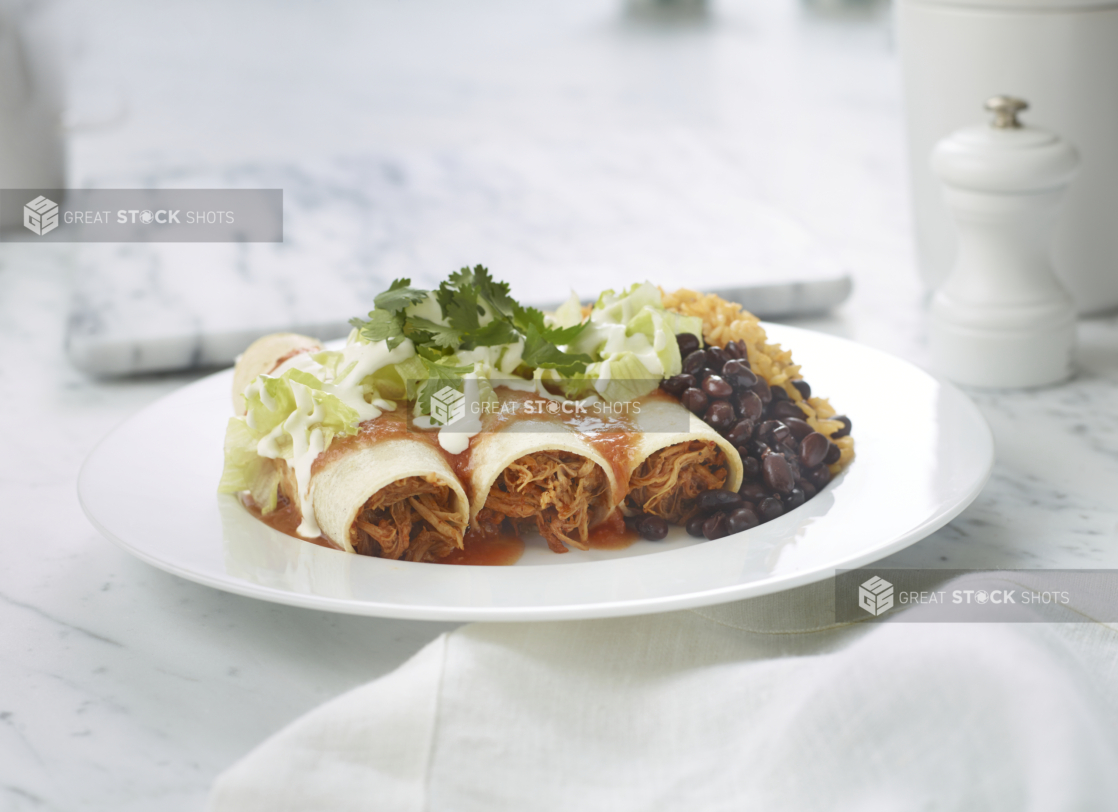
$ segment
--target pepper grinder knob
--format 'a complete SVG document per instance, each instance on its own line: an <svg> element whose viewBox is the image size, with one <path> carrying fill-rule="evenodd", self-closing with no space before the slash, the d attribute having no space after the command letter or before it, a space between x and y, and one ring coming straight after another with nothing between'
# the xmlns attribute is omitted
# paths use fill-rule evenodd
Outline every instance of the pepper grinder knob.
<svg viewBox="0 0 1118 812"><path fill-rule="evenodd" d="M1006 95L996 95L986 101L985 108L996 115L990 125L998 129L1018 129L1022 126L1017 118L1017 114L1029 108L1027 101Z"/></svg>
<svg viewBox="0 0 1118 812"><path fill-rule="evenodd" d="M1016 115L1029 106L1022 99L997 95L985 103L994 116L992 123L957 131L938 143L932 153L932 168L943 184L943 194L959 232L958 252L953 269L932 300L930 337L933 366L939 374L961 384L992 388L1042 386L1066 379L1071 373L1071 358L1075 342L1076 316L1071 299L1058 280L1050 261L1049 242L1063 193L1078 168L1077 150L1055 134L1020 124Z"/></svg>

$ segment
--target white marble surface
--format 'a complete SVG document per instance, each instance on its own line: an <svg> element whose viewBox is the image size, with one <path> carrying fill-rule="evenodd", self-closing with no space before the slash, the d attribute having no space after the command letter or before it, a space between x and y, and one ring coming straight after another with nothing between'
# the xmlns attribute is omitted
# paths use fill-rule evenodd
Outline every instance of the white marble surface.
<svg viewBox="0 0 1118 812"><path fill-rule="evenodd" d="M521 180L554 172L548 154L578 156L580 144L645 144L647 152L618 159L626 166L672 158L675 176L704 178L696 203L719 192L773 206L806 225L856 275L855 295L833 316L805 323L924 363L926 320L912 260L896 66L886 19L871 14L860 20L813 14L791 1L715 3L710 20L674 27L624 20L620 3L592 0L553 4L487 0L314 6L200 3L171 6L118 1L56 4L74 54L73 105L86 127L72 136L72 183L104 185L110 178L233 172L267 164L296 172L385 153L535 155L518 168ZM66 317L84 265L82 246L0 245L0 397L5 435L0 495L6 527L0 571L0 810L198 810L216 772L300 713L395 666L447 626L350 618L261 604L182 581L135 561L98 536L78 508L73 484L83 457L111 426L194 376L175 375L97 382L72 369L65 355ZM1118 567L1118 317L1082 322L1078 377L1065 387L1036 392L975 395L996 436L999 456L992 480L975 504L947 527L887 561L892 566L997 567ZM330 257L355 258L354 247L341 235ZM735 188L719 191L721 165ZM593 179L581 191L593 206Z"/></svg>
<svg viewBox="0 0 1118 812"><path fill-rule="evenodd" d="M700 272L708 290L721 292L763 317L812 314L828 310L848 297L852 283L840 260L786 213L752 199L732 150L721 155L701 138L662 140L639 135L579 144L479 147L372 154L323 162L246 167L222 173L152 172L104 181L123 188L141 186L283 189L285 238L281 244L91 244L78 247L75 296L66 340L69 358L81 370L102 376L228 365L252 340L272 332L292 331L331 339L349 333L349 319L370 309L373 297L397 277L434 288L450 270L483 263L501 278L516 278L518 295L527 303L555 307L575 289L590 300L602 289L632 285L634 271L669 288L686 285Z"/></svg>

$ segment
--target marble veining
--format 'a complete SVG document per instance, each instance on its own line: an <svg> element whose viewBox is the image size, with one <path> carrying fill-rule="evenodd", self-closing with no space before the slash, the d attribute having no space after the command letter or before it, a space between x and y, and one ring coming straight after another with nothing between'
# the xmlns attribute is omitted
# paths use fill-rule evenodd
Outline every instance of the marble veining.
<svg viewBox="0 0 1118 812"><path fill-rule="evenodd" d="M0 810L197 810L217 772L301 713L391 669L450 626L348 617L271 605L198 586L153 569L110 545L83 517L73 486L82 461L101 437L134 412L199 376L199 371L97 380L71 365L65 342L123 327L176 337L164 351L181 354L183 329L198 335L221 322L255 329L260 304L322 320L338 318L336 298L368 296L381 277L440 267L484 246L486 262L526 269L514 282L531 287L547 269L604 265L676 268L691 258L748 257L752 246L735 228L737 212L777 211L805 228L856 280L852 298L830 316L796 322L926 363L926 317L913 263L896 65L886 20L819 16L794 1L712 3L712 16L679 30L623 20L621 2L517 3L495 0L462 3L333 5L320 15L281 4L151 4L116 0L95 6L57 3L86 39L72 89L78 108L94 109L106 86L127 101L112 127L75 132L70 143L74 184L283 184L292 214L288 247L194 246L175 252L146 246L0 245L0 410L7 428L0 457L0 501L6 528L0 571ZM1065 386L1030 392L972 392L994 431L999 457L991 481L975 503L948 526L884 562L891 566L988 567L1118 567L1118 316L1081 321L1077 377ZM215 278L224 285L219 302L198 308ZM327 279L336 293L294 286L303 279ZM204 362L216 348L188 344L193 360ZM650 220L659 228L642 241L631 229Z"/></svg>

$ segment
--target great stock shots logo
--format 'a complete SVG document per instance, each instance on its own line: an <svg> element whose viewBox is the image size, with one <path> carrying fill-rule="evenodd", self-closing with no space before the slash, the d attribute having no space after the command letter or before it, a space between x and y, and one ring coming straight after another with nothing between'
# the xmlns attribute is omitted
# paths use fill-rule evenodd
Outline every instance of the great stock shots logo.
<svg viewBox="0 0 1118 812"><path fill-rule="evenodd" d="M43 189L0 189L0 208L4 221L14 220L22 208L22 225L36 236L33 240L24 232L13 233L10 229L0 233L0 242L17 241L46 244L61 242L156 243L283 242L283 189Z"/></svg>
<svg viewBox="0 0 1118 812"><path fill-rule="evenodd" d="M860 585L858 593L858 602L860 607L872 615L877 616L889 610L894 604L894 592L893 585L878 576L874 576Z"/></svg>
<svg viewBox="0 0 1118 812"><path fill-rule="evenodd" d="M448 426L460 420L465 414L466 407L465 394L447 385L431 396L431 413L432 421L443 426Z"/></svg>
<svg viewBox="0 0 1118 812"><path fill-rule="evenodd" d="M57 204L44 196L40 195L24 205L24 226L37 235L42 236L57 228L59 219L59 208Z"/></svg>

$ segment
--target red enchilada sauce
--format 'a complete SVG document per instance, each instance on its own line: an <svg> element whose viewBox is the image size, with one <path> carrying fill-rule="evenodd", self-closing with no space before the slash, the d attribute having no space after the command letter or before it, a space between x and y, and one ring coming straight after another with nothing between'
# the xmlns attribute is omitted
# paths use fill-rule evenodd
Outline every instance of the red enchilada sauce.
<svg viewBox="0 0 1118 812"><path fill-rule="evenodd" d="M244 494L241 499L242 503L254 517L273 529L297 539L327 548L340 550L341 548L325 537L306 538L299 535L296 531L302 520L301 514L295 505L284 497L281 497L276 510L264 516L261 510L249 494Z"/></svg>
<svg viewBox="0 0 1118 812"><path fill-rule="evenodd" d="M605 521L590 529L588 541L591 549L615 550L627 548L637 541L640 537L638 533L627 526L619 510L615 510Z"/></svg>
<svg viewBox="0 0 1118 812"><path fill-rule="evenodd" d="M438 560L437 563L455 565L506 566L514 564L521 558L525 549L525 542L523 538L514 535L501 533L493 534L485 533L473 527L466 531L464 542L465 549L453 551L450 555Z"/></svg>

